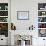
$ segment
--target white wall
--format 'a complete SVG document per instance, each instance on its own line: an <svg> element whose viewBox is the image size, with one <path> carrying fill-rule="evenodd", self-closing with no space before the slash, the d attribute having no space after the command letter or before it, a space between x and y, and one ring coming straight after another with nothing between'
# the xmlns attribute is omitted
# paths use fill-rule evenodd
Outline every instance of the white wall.
<svg viewBox="0 0 46 46"><path fill-rule="evenodd" d="M15 24L13 25L15 25L17 30L25 30L29 29L29 26L34 25L35 27L36 30L38 26L37 24L38 20L38 18L37 20L38 12L38 3L41 3L39 2L44 3L46 2L46 0L11 0L11 22ZM29 11L29 20L17 20L17 11Z"/></svg>
<svg viewBox="0 0 46 46"><path fill-rule="evenodd" d="M38 3L46 3L46 0L11 0L11 22L14 23L15 26L16 26L17 30L27 30L29 26L31 26L33 24L35 26L35 32L37 33L34 36L38 35L38 32L37 32L38 30L37 30L38 24L37 24L39 22L37 21L38 18L37 18L38 17ZM17 11L29 11L29 20L17 20ZM42 43L43 44L43 40L41 40L42 38L39 38L37 39L37 36L36 39L34 38L32 39L33 40L33 46L41 46L40 43ZM34 34L34 33L33 34ZM37 40L36 39L37 39ZM41 42L40 41L41 41ZM39 43L39 44L38 44Z"/></svg>
<svg viewBox="0 0 46 46"><path fill-rule="evenodd" d="M13 22L16 26L17 30L23 30L21 29L26 30L30 27L28 26L31 26L33 24L34 26L37 21L37 2L34 0L35 1L31 0L11 0L11 17L12 15L11 19L12 21L10 22ZM17 20L17 11L29 11L29 20Z"/></svg>

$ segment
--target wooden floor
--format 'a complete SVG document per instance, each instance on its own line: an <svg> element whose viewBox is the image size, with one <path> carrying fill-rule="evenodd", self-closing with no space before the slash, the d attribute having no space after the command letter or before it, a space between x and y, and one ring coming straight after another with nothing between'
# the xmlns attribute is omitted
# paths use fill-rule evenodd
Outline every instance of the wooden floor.
<svg viewBox="0 0 46 46"><path fill-rule="evenodd" d="M1 46L9 46L7 45L0 45Z"/></svg>

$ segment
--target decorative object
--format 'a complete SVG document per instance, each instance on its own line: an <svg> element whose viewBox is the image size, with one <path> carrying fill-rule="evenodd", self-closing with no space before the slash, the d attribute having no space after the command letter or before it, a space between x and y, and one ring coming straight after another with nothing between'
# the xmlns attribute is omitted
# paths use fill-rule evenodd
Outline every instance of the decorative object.
<svg viewBox="0 0 46 46"><path fill-rule="evenodd" d="M11 30L16 30L16 25L15 27L13 23L11 23Z"/></svg>
<svg viewBox="0 0 46 46"><path fill-rule="evenodd" d="M42 12L42 15L45 15L45 12Z"/></svg>
<svg viewBox="0 0 46 46"><path fill-rule="evenodd" d="M30 35L22 35L16 34L15 37L16 38L15 43L17 43L17 45L20 46L25 46L30 45L28 46L32 45L32 36ZM16 41L17 39L17 42Z"/></svg>
<svg viewBox="0 0 46 46"><path fill-rule="evenodd" d="M29 20L29 11L17 11L17 19L20 20Z"/></svg>
<svg viewBox="0 0 46 46"><path fill-rule="evenodd" d="M46 17L38 17L38 22L46 22Z"/></svg>
<svg viewBox="0 0 46 46"><path fill-rule="evenodd" d="M40 8L40 10L44 10L44 8Z"/></svg>
<svg viewBox="0 0 46 46"><path fill-rule="evenodd" d="M38 10L46 10L46 3L38 3L39 7L38 5Z"/></svg>
<svg viewBox="0 0 46 46"><path fill-rule="evenodd" d="M39 36L42 37L46 37L46 29L40 29L39 32Z"/></svg>
<svg viewBox="0 0 46 46"><path fill-rule="evenodd" d="M0 5L0 9L1 11L1 7Z"/></svg>
<svg viewBox="0 0 46 46"><path fill-rule="evenodd" d="M0 17L0 22L8 22L8 18L6 17Z"/></svg>
<svg viewBox="0 0 46 46"><path fill-rule="evenodd" d="M8 10L8 6L5 6L5 10Z"/></svg>
<svg viewBox="0 0 46 46"><path fill-rule="evenodd" d="M29 25L29 30L34 30L35 27L32 25L30 27Z"/></svg>
<svg viewBox="0 0 46 46"><path fill-rule="evenodd" d="M8 11L0 11L0 16L8 16Z"/></svg>

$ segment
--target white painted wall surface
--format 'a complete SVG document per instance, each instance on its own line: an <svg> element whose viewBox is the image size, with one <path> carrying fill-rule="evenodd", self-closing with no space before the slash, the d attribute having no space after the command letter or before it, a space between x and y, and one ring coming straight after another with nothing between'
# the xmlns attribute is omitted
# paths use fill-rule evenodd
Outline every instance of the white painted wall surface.
<svg viewBox="0 0 46 46"><path fill-rule="evenodd" d="M37 27L36 28L37 24L34 23L37 23L37 2L30 0L11 0L11 17L12 15L11 19L12 21L10 22L14 23L18 31L19 30L28 30L29 28L29 26L34 25L35 25L36 29ZM17 20L17 11L29 11L29 20ZM32 2L33 2L33 3L32 4Z"/></svg>
<svg viewBox="0 0 46 46"><path fill-rule="evenodd" d="M44 46L40 44L42 43L43 44L44 43L42 39L41 41L42 38L38 38L38 30L37 31L38 24L37 26L38 20L37 21L38 17L37 19L38 15L38 3L46 3L46 0L11 0L11 22L14 23L15 27L16 25L17 30L15 31L20 30L25 30L23 31L28 30L29 26L31 26L33 24L35 27L35 35L34 34L33 32L33 36L35 36L37 36L37 37L36 37L37 39L34 38L33 39L33 46ZM17 11L29 11L29 20L17 20Z"/></svg>
<svg viewBox="0 0 46 46"><path fill-rule="evenodd" d="M38 18L38 3L41 3L39 2L44 3L46 2L46 0L11 0L11 22L15 24L13 25L15 25L17 30L28 30L29 28L29 26L34 25L35 29L37 29L38 25L37 26L38 20L37 16ZM29 20L17 20L17 11L29 11Z"/></svg>

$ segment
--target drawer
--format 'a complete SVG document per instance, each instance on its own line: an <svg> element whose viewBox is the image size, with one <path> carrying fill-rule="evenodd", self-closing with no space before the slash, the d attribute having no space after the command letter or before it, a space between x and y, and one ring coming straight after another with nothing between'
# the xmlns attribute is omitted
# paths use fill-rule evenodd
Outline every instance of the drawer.
<svg viewBox="0 0 46 46"><path fill-rule="evenodd" d="M6 38L2 38L1 36L0 41L0 45L7 45L8 43L8 39Z"/></svg>

